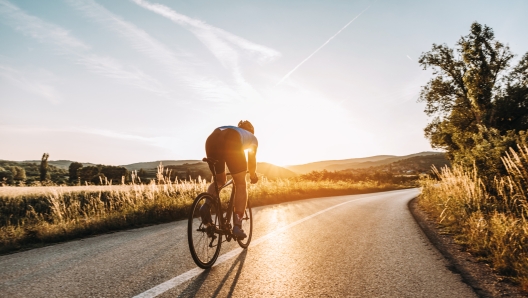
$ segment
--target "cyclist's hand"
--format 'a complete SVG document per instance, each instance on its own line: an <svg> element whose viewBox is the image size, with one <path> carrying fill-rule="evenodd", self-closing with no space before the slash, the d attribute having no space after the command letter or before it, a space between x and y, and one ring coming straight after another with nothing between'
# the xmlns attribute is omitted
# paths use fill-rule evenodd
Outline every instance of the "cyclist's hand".
<svg viewBox="0 0 528 298"><path fill-rule="evenodd" d="M255 173L251 174L250 175L250 180L251 184L253 184L257 183L259 179L258 178L257 174Z"/></svg>

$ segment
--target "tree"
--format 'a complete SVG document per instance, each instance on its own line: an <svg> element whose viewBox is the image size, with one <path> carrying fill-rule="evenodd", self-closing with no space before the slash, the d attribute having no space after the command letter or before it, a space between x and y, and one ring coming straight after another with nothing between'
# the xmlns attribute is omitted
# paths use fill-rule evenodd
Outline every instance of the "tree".
<svg viewBox="0 0 528 298"><path fill-rule="evenodd" d="M147 182L147 177L148 175L147 170L146 172L143 168L139 168L141 169L137 172L137 176L141 179L141 182Z"/></svg>
<svg viewBox="0 0 528 298"><path fill-rule="evenodd" d="M12 171L13 179L16 181L25 181L26 179L26 173L25 169L19 166L11 166L10 169L11 173Z"/></svg>
<svg viewBox="0 0 528 298"><path fill-rule="evenodd" d="M11 171L6 169L2 167L0 167L0 185L7 185L12 183L13 181L13 175Z"/></svg>
<svg viewBox="0 0 528 298"><path fill-rule="evenodd" d="M80 169L78 172L79 177L82 182L91 182L93 178L98 176L99 174L99 168L95 166L88 166Z"/></svg>
<svg viewBox="0 0 528 298"><path fill-rule="evenodd" d="M49 179L48 166L48 161L49 155L48 153L44 153L41 159L41 162L39 170L40 170L40 181L42 182L48 179Z"/></svg>
<svg viewBox="0 0 528 298"><path fill-rule="evenodd" d="M127 177L128 175L128 171L126 168L117 166L102 166L101 170L100 172L109 180L119 182L122 180L122 177Z"/></svg>
<svg viewBox="0 0 528 298"><path fill-rule="evenodd" d="M76 162L72 162L69 166L68 170L69 172L69 180L70 182L74 182L78 180L79 178L79 170L83 167L82 163Z"/></svg>
<svg viewBox="0 0 528 298"><path fill-rule="evenodd" d="M528 128L528 90L527 85L528 53L524 56L516 67L510 70L510 62L514 56L508 47L495 40L492 29L475 22L471 26L470 33L459 40L453 50L446 45L433 44L432 50L421 55L419 62L424 69L432 68L434 77L422 89L419 100L426 103L425 113L433 118L424 131L432 146L446 150L448 158L453 162L467 166L476 165L478 169L486 175L496 175L502 168L500 157L507 148L514 146L516 142L526 142L526 135L520 132Z"/></svg>

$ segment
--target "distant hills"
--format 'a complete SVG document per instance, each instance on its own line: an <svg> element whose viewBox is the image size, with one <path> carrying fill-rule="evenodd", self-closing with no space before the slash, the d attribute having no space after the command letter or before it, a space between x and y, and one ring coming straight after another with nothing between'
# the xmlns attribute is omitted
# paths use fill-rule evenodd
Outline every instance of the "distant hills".
<svg viewBox="0 0 528 298"><path fill-rule="evenodd" d="M398 161L416 157L430 156L444 156L444 153L434 152L423 152L414 154L402 156L386 155L381 155L369 157L338 160L334 160L322 161L299 165L286 166L287 169L299 174L305 174L314 171L320 171L324 170L331 171L338 171L352 169L357 169L381 166L390 164Z"/></svg>
<svg viewBox="0 0 528 298"><path fill-rule="evenodd" d="M194 177L198 175L205 177L210 176L210 171L206 163L199 160L157 160L159 161L142 162L125 165L120 165L130 171L143 169L148 173L148 177L154 178L158 167L160 163L166 168L172 171L180 177L184 178L190 174ZM257 164L258 173L265 176L270 179L287 178L297 176L297 174L287 169L269 163L259 162ZM58 160L54 161L48 161L48 164L64 170L68 170L69 166L73 161L67 160ZM15 163L29 163L40 164L41 160L28 160L20 162L12 162ZM89 166L96 166L96 164L90 163L82 163L84 167Z"/></svg>
<svg viewBox="0 0 528 298"><path fill-rule="evenodd" d="M160 161L134 163L127 165L121 165L124 167L128 170L132 171L133 170L148 169L157 168L161 162L164 166L177 166L187 164L194 164L201 163L206 164L199 160L159 160Z"/></svg>
<svg viewBox="0 0 528 298"><path fill-rule="evenodd" d="M414 154L402 156L386 155L380 155L368 157L337 160L328 160L298 165L294 165L283 167L260 161L257 165L257 172L271 179L296 177L301 174L305 174L314 171L339 171L370 168L377 169L387 168L401 173L410 172L425 172L429 171L432 165L439 167L449 163L445 157L445 153L433 152L423 152ZM130 171L138 171L142 169L146 171L149 177L155 177L156 170L160 163L166 168L172 171L173 175L184 177L201 175L203 177L209 176L210 172L206 164L200 160L159 160L161 161L142 162L125 165L120 165ZM56 168L67 170L72 161L68 160L57 160L47 162ZM13 163L31 163L40 164L40 160L30 160L21 162L10 162ZM84 167L97 165L92 163L82 163Z"/></svg>

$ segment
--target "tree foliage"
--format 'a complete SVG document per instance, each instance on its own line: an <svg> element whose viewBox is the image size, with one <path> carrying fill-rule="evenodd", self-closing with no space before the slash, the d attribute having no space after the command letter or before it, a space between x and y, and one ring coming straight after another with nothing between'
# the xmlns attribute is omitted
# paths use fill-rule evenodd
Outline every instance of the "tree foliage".
<svg viewBox="0 0 528 298"><path fill-rule="evenodd" d="M49 180L48 165L48 161L49 155L48 153L44 153L41 159L41 162L39 170L40 172L40 181L42 182L46 180Z"/></svg>
<svg viewBox="0 0 528 298"><path fill-rule="evenodd" d="M113 182L121 182L124 176L126 181L127 180L129 175L129 173L127 169L123 167L117 166L102 166L100 173L104 175L107 179L112 181Z"/></svg>
<svg viewBox="0 0 528 298"><path fill-rule="evenodd" d="M82 163L76 162L72 162L69 166L68 170L69 174L69 180L70 182L74 182L78 180L79 178L79 170L83 167Z"/></svg>
<svg viewBox="0 0 528 298"><path fill-rule="evenodd" d="M448 156L453 162L468 166L475 164L482 173L489 176L496 175L503 169L500 157L504 151L518 143L526 143L526 134L520 132L528 129L528 52L513 69L510 64L514 57L508 46L496 40L492 29L478 23L473 23L469 34L460 38L453 49L444 44L440 45L433 44L431 51L421 54L419 62L423 69L433 69L433 78L422 89L419 100L426 103L425 113L433 118L425 129L425 134L433 147L446 150Z"/></svg>

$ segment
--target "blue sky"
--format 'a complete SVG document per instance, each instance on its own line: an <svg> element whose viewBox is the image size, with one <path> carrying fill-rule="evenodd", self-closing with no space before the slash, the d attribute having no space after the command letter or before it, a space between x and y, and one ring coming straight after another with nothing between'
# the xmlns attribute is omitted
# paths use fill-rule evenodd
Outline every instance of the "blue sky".
<svg viewBox="0 0 528 298"><path fill-rule="evenodd" d="M51 160L64 159L113 165L165 159L199 159L204 156L204 141L215 127L237 123L240 119L248 119L254 124L259 144L258 160L283 165L385 154L404 155L432 149L422 134L428 119L423 112L424 104L416 102L420 89L431 77L431 73L420 68L417 61L420 54L430 49L433 43L446 43L451 46L463 35L467 35L472 22L477 21L494 29L497 39L507 44L518 57L527 52L528 1L387 1L179 1L143 0L103 1L81 0L47 1L0 1L0 159L17 160L39 159L43 152L49 152Z"/></svg>

